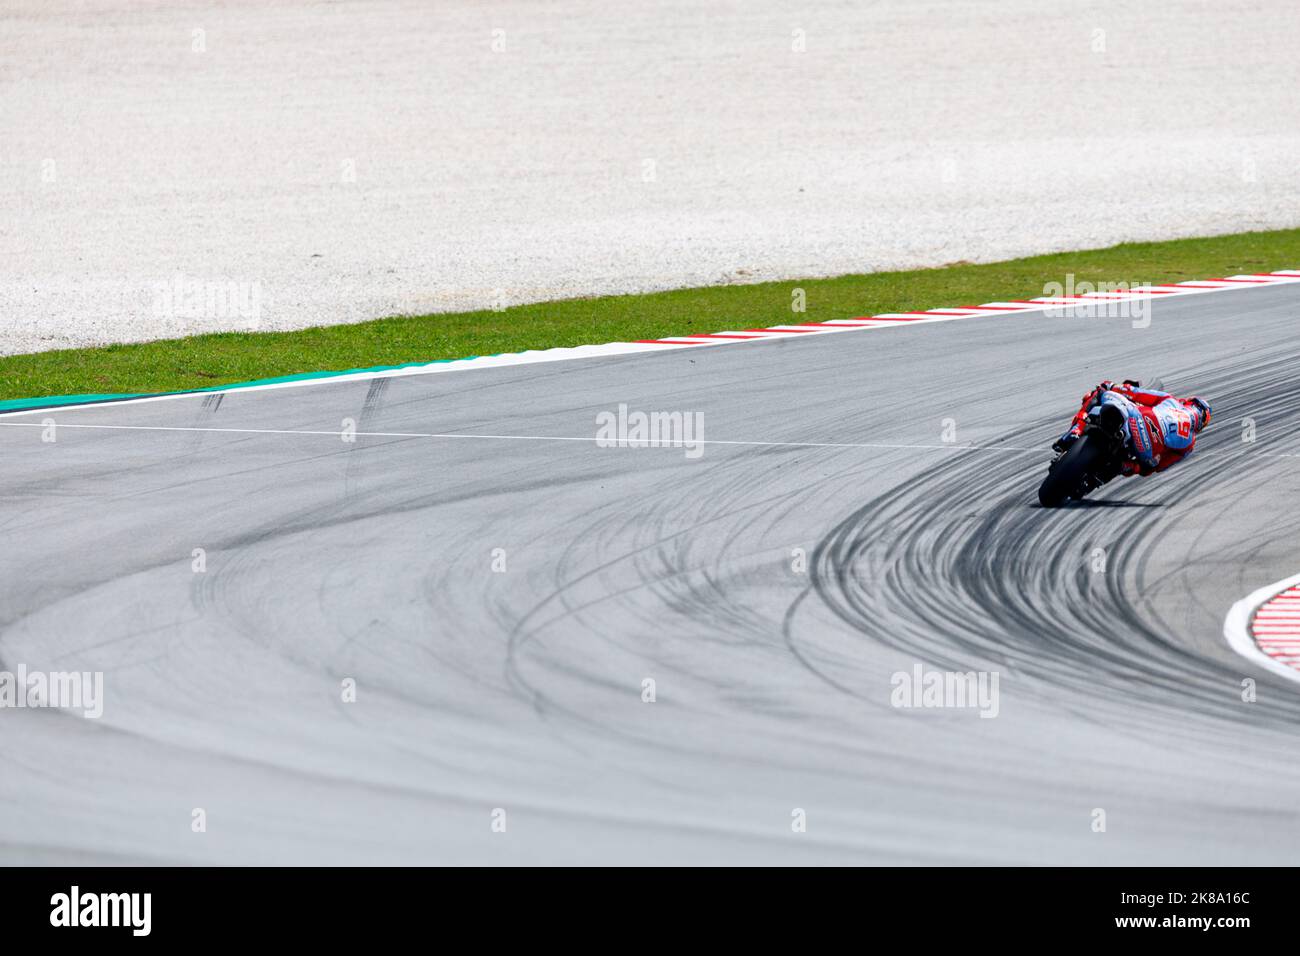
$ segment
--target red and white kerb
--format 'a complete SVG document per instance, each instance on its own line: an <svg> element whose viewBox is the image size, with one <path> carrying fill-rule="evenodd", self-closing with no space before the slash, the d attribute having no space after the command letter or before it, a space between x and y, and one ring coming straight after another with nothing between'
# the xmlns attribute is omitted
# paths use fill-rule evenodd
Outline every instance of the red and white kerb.
<svg viewBox="0 0 1300 956"><path fill-rule="evenodd" d="M1300 671L1300 584L1282 591L1259 606L1250 620L1251 634L1256 644L1263 653L1274 660Z"/></svg>
<svg viewBox="0 0 1300 956"><path fill-rule="evenodd" d="M1047 296L966 306L864 316L818 322L785 324L762 328L700 332L654 339L637 340L637 344L655 344L668 346L733 344L739 342L814 334L895 327L920 322L952 321L979 317L1040 311L1072 306L1098 305L1109 302L1201 293L1300 281L1300 270L1280 270L1275 272L1243 275L1176 283L1138 286L1122 292L1093 292L1071 296Z"/></svg>

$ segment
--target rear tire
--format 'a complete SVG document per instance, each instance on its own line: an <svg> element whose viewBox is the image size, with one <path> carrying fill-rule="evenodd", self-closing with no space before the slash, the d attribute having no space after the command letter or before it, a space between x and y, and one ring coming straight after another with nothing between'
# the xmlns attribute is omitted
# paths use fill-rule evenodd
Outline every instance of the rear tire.
<svg viewBox="0 0 1300 956"><path fill-rule="evenodd" d="M1038 496L1041 506L1049 508L1059 507L1072 497L1083 497L1079 492L1087 475L1097 473L1106 455L1105 440L1095 433L1090 432L1083 435L1058 459L1050 466L1048 475L1039 487Z"/></svg>

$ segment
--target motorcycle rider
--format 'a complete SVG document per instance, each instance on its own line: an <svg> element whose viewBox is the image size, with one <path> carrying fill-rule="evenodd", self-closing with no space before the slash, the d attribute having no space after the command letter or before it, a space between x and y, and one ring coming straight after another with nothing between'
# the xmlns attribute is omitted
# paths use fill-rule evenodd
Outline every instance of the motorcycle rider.
<svg viewBox="0 0 1300 956"><path fill-rule="evenodd" d="M1134 460L1125 462L1121 473L1146 475L1167 469L1191 453L1201 430L1210 422L1211 412L1209 404L1197 397L1183 399L1166 392L1142 388L1138 381L1126 380L1119 386L1107 379L1083 397L1080 409L1067 430L1052 446L1055 451L1064 452L1079 438L1090 412L1104 405L1112 405L1122 413Z"/></svg>

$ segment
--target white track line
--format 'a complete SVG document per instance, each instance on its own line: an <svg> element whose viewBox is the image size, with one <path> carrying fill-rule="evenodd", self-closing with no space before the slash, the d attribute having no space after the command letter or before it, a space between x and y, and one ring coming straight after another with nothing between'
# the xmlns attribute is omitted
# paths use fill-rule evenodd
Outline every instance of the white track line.
<svg viewBox="0 0 1300 956"><path fill-rule="evenodd" d="M1251 620L1256 609L1283 591L1300 584L1300 573L1288 578L1260 588L1233 605L1227 614L1224 625L1224 635L1231 647L1240 654L1260 666L1293 681L1300 682L1300 671L1272 657L1260 649L1251 631Z"/></svg>
<svg viewBox="0 0 1300 956"><path fill-rule="evenodd" d="M139 425L69 422L57 421L52 415L78 409L97 408L98 405L60 407L36 410L45 412L45 418L40 421L11 421L0 418L0 427L19 428L44 428L52 425L58 429L71 429L117 431L216 433L257 435L326 436L338 438L345 434L340 430L283 429L227 427ZM957 444L820 442L797 442L699 439L691 444L794 447L962 450L1016 453L1042 452L1044 448L1005 445L987 446ZM597 437L569 436L503 435L462 433L392 432L358 432L350 433L358 437L545 441L596 442ZM1258 458L1300 459L1300 452L1253 452ZM1196 453L1200 457L1226 453L1220 450L1209 450ZM626 447L653 447L648 440ZM683 447L679 444L661 447Z"/></svg>
<svg viewBox="0 0 1300 956"><path fill-rule="evenodd" d="M689 442L661 442L657 446L648 441L626 442L622 447L655 447L682 448L689 444L774 447L897 449L910 450L980 451L1017 454L1043 451L1038 447L964 445L952 443L935 444L774 441L700 439ZM329 430L267 429L223 427L127 425L54 422L56 428L119 431L174 432L203 432L258 435L325 436L341 439L345 432ZM595 443L601 440L596 437L570 436L500 435L457 433L390 432L357 432L348 433L357 437L396 438L505 440ZM43 422L20 422L0 421L0 426L11 427L43 428L48 426Z"/></svg>

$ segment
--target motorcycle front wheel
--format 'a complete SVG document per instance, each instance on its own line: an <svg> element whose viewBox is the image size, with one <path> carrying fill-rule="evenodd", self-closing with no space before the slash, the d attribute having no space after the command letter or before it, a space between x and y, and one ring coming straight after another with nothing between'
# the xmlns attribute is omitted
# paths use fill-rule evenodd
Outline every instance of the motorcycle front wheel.
<svg viewBox="0 0 1300 956"><path fill-rule="evenodd" d="M1099 473L1106 455L1106 441L1094 432L1085 432L1065 453L1050 466L1048 474L1038 489L1039 502L1043 507L1052 508L1059 507L1072 497L1081 498L1086 476Z"/></svg>

